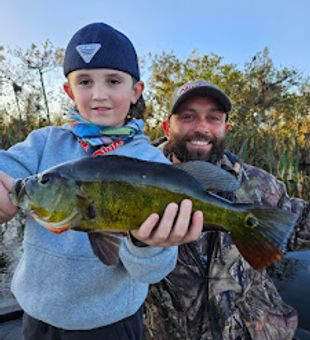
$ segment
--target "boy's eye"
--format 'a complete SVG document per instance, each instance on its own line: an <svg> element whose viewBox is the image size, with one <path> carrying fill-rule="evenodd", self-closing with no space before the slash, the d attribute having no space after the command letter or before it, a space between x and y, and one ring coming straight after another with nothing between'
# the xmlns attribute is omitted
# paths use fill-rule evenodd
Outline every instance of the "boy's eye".
<svg viewBox="0 0 310 340"><path fill-rule="evenodd" d="M78 84L83 86L87 86L91 84L91 80L85 79L81 80L80 80Z"/></svg>
<svg viewBox="0 0 310 340"><path fill-rule="evenodd" d="M113 78L112 78L108 80L109 83L113 85L116 85L121 83L119 79Z"/></svg>

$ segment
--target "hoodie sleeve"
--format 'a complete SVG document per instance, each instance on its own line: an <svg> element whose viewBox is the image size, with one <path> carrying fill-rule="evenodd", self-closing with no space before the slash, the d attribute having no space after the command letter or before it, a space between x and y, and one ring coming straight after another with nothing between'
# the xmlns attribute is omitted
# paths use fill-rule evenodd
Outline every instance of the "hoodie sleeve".
<svg viewBox="0 0 310 340"><path fill-rule="evenodd" d="M45 141L45 136L43 132L42 134L43 129L39 130L35 130L29 134L27 138L22 142L16 144L6 151L4 150L0 150L0 170L15 178L21 177L25 177L33 174L37 172L42 154L44 149Z"/></svg>
<svg viewBox="0 0 310 340"><path fill-rule="evenodd" d="M121 245L119 255L124 266L131 276L138 281L145 283L154 283L158 282L170 273L176 267L177 253L177 247L175 246L167 248L155 247L150 246L146 247L136 247L129 238L125 238Z"/></svg>

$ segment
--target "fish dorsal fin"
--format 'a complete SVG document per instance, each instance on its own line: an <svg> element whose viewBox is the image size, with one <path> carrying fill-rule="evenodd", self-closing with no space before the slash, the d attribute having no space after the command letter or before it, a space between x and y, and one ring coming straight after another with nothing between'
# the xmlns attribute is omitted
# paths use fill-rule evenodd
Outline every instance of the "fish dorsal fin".
<svg viewBox="0 0 310 340"><path fill-rule="evenodd" d="M232 175L228 172L215 165L205 161L195 161L191 161L172 165L185 171L195 178L202 186L203 189L207 191L228 191L228 192L237 190L240 186L239 181Z"/></svg>

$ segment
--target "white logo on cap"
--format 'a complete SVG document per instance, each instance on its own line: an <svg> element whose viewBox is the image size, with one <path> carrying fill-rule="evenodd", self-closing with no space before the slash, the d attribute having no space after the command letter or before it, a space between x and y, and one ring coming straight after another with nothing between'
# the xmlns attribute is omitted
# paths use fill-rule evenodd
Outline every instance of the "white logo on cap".
<svg viewBox="0 0 310 340"><path fill-rule="evenodd" d="M177 95L178 96L179 96L191 89L197 87L201 86L205 86L206 84L205 82L201 81L197 81L195 82L194 82L187 84L180 89L178 90Z"/></svg>
<svg viewBox="0 0 310 340"><path fill-rule="evenodd" d="M101 44L99 43L91 43L89 44L84 44L76 46L76 49L79 54L84 61L86 63L90 63L93 58L98 51L101 47Z"/></svg>

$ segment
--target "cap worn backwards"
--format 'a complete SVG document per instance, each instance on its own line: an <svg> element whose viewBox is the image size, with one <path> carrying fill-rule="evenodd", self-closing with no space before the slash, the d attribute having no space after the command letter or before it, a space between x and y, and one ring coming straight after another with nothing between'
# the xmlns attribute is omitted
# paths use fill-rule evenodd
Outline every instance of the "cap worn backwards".
<svg viewBox="0 0 310 340"><path fill-rule="evenodd" d="M110 26L104 23L92 23L82 28L74 34L66 48L63 67L65 76L75 70L84 69L108 68L126 72L133 76L136 80L140 80L140 75L137 55L133 45L129 39L122 33Z"/></svg>
<svg viewBox="0 0 310 340"><path fill-rule="evenodd" d="M202 80L197 80L199 81L189 82L176 89L172 96L171 101L170 113L172 114L177 112L177 110L181 103L190 98L196 96L206 96L214 98L222 107L225 113L228 113L231 109L232 106L229 98L221 89L216 86L212 84Z"/></svg>

